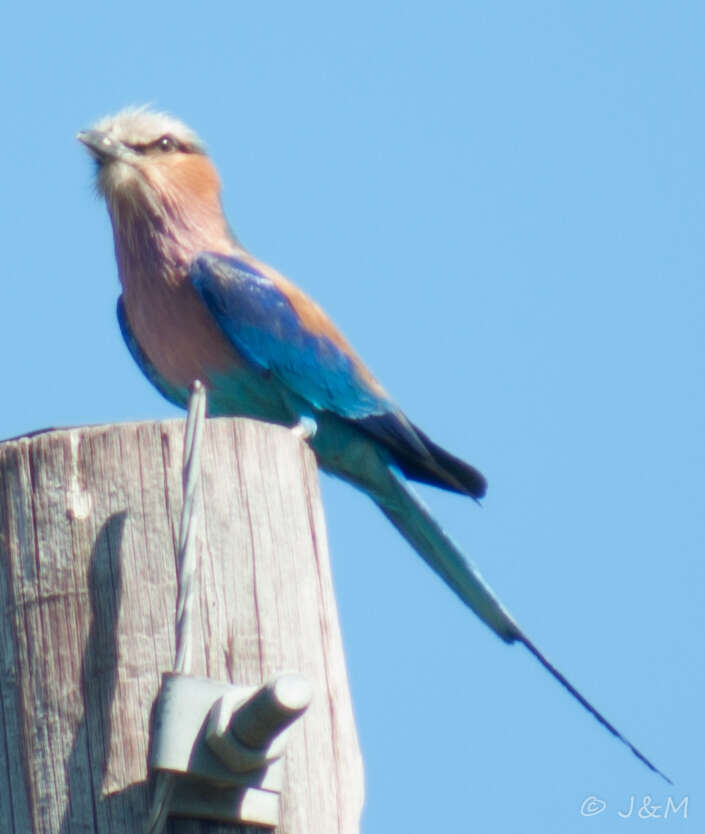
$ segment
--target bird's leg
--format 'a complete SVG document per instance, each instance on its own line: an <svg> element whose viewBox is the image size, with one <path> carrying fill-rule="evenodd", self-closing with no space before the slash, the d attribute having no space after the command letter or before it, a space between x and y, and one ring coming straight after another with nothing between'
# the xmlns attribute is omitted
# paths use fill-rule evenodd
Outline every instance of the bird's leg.
<svg viewBox="0 0 705 834"><path fill-rule="evenodd" d="M317 423L314 417L307 415L301 415L298 422L291 429L293 434L302 440L308 441L315 436L317 429Z"/></svg>
<svg viewBox="0 0 705 834"><path fill-rule="evenodd" d="M305 441L311 440L316 434L318 426L316 418L308 403L291 392L284 389L281 394L283 400L290 413L297 421L291 428L292 433L298 438Z"/></svg>

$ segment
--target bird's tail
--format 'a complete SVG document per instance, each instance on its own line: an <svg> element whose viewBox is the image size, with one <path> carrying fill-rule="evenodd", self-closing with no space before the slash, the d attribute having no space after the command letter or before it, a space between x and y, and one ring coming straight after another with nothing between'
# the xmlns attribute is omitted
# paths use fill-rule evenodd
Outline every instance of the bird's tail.
<svg viewBox="0 0 705 834"><path fill-rule="evenodd" d="M368 482L365 489L387 517L423 559L488 626L506 642L521 642L560 684L611 733L621 741L649 768L670 783L669 779L659 770L598 711L529 640L483 579L477 570L435 520L403 475L394 465L387 466L388 478L371 490Z"/></svg>
<svg viewBox="0 0 705 834"><path fill-rule="evenodd" d="M521 638L521 631L508 612L501 604L475 567L463 554L459 548L443 530L396 466L388 465L389 477L384 488L370 494L382 511L422 558L483 621L505 641L510 643Z"/></svg>

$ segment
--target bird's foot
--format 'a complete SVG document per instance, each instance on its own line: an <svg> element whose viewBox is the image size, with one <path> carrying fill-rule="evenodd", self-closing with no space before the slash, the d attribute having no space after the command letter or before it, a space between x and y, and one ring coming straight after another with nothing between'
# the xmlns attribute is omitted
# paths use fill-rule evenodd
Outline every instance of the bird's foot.
<svg viewBox="0 0 705 834"><path fill-rule="evenodd" d="M317 431L317 424L314 418L309 416L301 416L298 423L292 428L292 432L294 435L302 440L307 441L313 438Z"/></svg>

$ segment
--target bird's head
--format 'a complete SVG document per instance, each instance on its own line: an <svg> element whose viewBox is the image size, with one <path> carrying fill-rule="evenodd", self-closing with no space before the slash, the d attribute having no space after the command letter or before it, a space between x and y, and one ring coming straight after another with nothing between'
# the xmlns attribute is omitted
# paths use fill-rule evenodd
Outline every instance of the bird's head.
<svg viewBox="0 0 705 834"><path fill-rule="evenodd" d="M166 114L141 107L126 109L98 121L92 128L80 131L76 138L87 147L96 164L96 183L99 193L105 197L114 225L124 220L136 218L163 226L205 224L220 217L220 185L218 176L205 151L204 145L194 132L181 122Z"/></svg>

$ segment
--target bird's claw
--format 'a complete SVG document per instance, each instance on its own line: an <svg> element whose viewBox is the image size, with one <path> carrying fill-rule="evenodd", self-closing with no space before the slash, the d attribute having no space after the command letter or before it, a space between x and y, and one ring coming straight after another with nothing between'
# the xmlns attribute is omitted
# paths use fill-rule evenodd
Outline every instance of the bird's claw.
<svg viewBox="0 0 705 834"><path fill-rule="evenodd" d="M313 438L317 431L317 424L314 418L307 416L301 416L298 423L291 429L292 433L298 438L302 440L307 441Z"/></svg>

